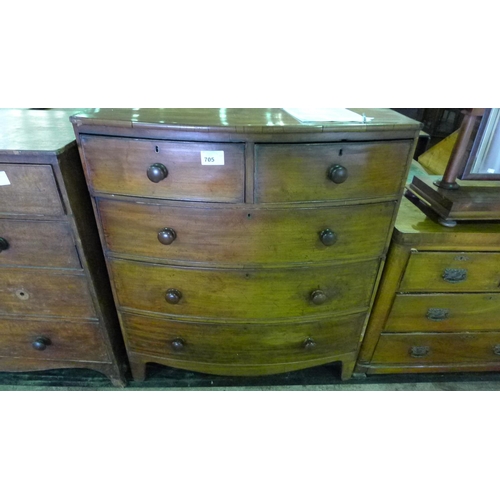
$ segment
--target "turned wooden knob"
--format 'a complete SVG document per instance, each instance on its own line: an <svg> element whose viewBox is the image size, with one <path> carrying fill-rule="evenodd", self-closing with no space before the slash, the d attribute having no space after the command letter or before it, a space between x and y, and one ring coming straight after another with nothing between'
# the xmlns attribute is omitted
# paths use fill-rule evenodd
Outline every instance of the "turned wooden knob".
<svg viewBox="0 0 500 500"><path fill-rule="evenodd" d="M45 350L51 343L50 339L45 337L37 337L32 343L32 347L36 350L41 351Z"/></svg>
<svg viewBox="0 0 500 500"><path fill-rule="evenodd" d="M312 300L310 301L316 305L320 305L326 302L327 298L327 295L321 290L316 290L311 293L310 300Z"/></svg>
<svg viewBox="0 0 500 500"><path fill-rule="evenodd" d="M347 180L348 176L348 172L346 168L340 165L335 165L330 168L328 172L328 178L333 182L337 184L339 184L343 183Z"/></svg>
<svg viewBox="0 0 500 500"><path fill-rule="evenodd" d="M7 250L9 248L9 244L7 240L3 238L0 237L0 252Z"/></svg>
<svg viewBox="0 0 500 500"><path fill-rule="evenodd" d="M312 338L308 338L304 341L303 346L306 350L312 349L316 347L316 343Z"/></svg>
<svg viewBox="0 0 500 500"><path fill-rule="evenodd" d="M184 340L180 338L175 338L171 343L172 348L176 351L179 351L184 349Z"/></svg>
<svg viewBox="0 0 500 500"><path fill-rule="evenodd" d="M337 239L337 236L332 230L328 229L324 229L320 234L320 239L322 243L326 246L331 246L336 243Z"/></svg>
<svg viewBox="0 0 500 500"><path fill-rule="evenodd" d="M176 232L171 228L165 228L158 232L158 241L164 245L170 245L176 238Z"/></svg>
<svg viewBox="0 0 500 500"><path fill-rule="evenodd" d="M151 182L157 183L165 179L168 175L168 171L165 165L159 163L155 163L148 168L147 172L147 176Z"/></svg>
<svg viewBox="0 0 500 500"><path fill-rule="evenodd" d="M168 303L173 304L178 304L182 297L182 293L179 290L175 289L168 289L166 292L165 299Z"/></svg>

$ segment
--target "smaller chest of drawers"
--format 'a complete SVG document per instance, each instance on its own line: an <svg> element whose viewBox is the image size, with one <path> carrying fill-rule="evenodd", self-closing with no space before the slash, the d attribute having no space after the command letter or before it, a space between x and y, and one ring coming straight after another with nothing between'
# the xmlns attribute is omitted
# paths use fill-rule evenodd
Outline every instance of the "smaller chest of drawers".
<svg viewBox="0 0 500 500"><path fill-rule="evenodd" d="M430 220L408 199L404 198L398 216L386 266L356 367L356 373L455 372L468 371L500 371L500 223L462 223L453 228L446 228Z"/></svg>
<svg viewBox="0 0 500 500"><path fill-rule="evenodd" d="M123 365L125 358L120 332L91 204L69 117L75 110L0 110L0 371L36 371L59 368L89 368L105 373L116 386L124 386Z"/></svg>

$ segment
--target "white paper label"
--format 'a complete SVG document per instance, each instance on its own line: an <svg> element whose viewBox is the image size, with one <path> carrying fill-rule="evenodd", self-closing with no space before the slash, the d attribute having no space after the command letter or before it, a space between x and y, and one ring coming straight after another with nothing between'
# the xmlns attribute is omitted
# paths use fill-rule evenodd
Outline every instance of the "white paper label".
<svg viewBox="0 0 500 500"><path fill-rule="evenodd" d="M0 171L0 186L10 185L11 184L9 180L5 171Z"/></svg>
<svg viewBox="0 0 500 500"><path fill-rule="evenodd" d="M224 165L224 151L201 151L201 165Z"/></svg>

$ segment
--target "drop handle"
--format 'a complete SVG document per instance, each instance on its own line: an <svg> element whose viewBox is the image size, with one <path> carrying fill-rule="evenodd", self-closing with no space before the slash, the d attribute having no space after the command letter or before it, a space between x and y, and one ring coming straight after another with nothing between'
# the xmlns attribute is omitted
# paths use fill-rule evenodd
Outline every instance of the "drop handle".
<svg viewBox="0 0 500 500"><path fill-rule="evenodd" d="M326 246L331 246L335 244L337 240L337 236L335 232L328 228L321 231L319 238L320 236L320 241Z"/></svg>
<svg viewBox="0 0 500 500"><path fill-rule="evenodd" d="M165 245L169 245L173 243L177 236L175 230L171 228L165 228L158 232L158 239L161 244Z"/></svg>
<svg viewBox="0 0 500 500"><path fill-rule="evenodd" d="M37 337L32 343L32 347L36 350L41 351L45 350L47 347L51 345L51 341L49 338L45 337Z"/></svg>
<svg viewBox="0 0 500 500"><path fill-rule="evenodd" d="M178 304L182 297L182 293L179 290L175 289L168 289L165 295L165 299L168 303L173 304Z"/></svg>
<svg viewBox="0 0 500 500"><path fill-rule="evenodd" d="M176 351L180 351L184 349L185 343L183 339L181 338L175 338L171 343L172 348Z"/></svg>
<svg viewBox="0 0 500 500"><path fill-rule="evenodd" d="M346 168L340 165L333 165L328 171L328 178L333 182L337 184L341 184L345 182L347 180L348 176L348 172Z"/></svg>
<svg viewBox="0 0 500 500"><path fill-rule="evenodd" d="M9 244L7 240L1 237L0 238L0 252L7 250L9 248Z"/></svg>
<svg viewBox="0 0 500 500"><path fill-rule="evenodd" d="M150 166L147 171L147 176L149 180L155 183L158 183L163 180L168 176L168 171L165 165L159 163L155 163Z"/></svg>
<svg viewBox="0 0 500 500"><path fill-rule="evenodd" d="M310 298L311 302L316 305L320 305L326 302L327 298L328 298L326 294L326 293L321 290L316 290L311 293Z"/></svg>
<svg viewBox="0 0 500 500"><path fill-rule="evenodd" d="M495 345L493 348L493 353L496 355L500 356L500 345Z"/></svg>
<svg viewBox="0 0 500 500"><path fill-rule="evenodd" d="M316 342L311 338L307 338L303 343L303 345L304 349L309 350L314 349L316 346Z"/></svg>

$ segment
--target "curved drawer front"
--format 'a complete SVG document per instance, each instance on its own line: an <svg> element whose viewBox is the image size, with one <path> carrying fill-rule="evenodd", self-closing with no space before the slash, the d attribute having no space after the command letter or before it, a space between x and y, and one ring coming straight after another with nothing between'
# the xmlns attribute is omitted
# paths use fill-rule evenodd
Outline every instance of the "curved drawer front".
<svg viewBox="0 0 500 500"><path fill-rule="evenodd" d="M385 197L398 197L409 156L411 141L397 141L382 143L358 143L271 145L259 145L255 146L256 168L255 193L257 201L267 203L380 198Z"/></svg>
<svg viewBox="0 0 500 500"><path fill-rule="evenodd" d="M94 318L96 314L92 302L85 275L80 274L73 274L55 271L48 271L40 269L31 271L26 269L20 270L3 268L0 275L0 314L11 314L89 318Z"/></svg>
<svg viewBox="0 0 500 500"><path fill-rule="evenodd" d="M201 208L135 203L101 199L98 202L99 212L108 248L114 252L133 255L181 261L233 264L258 264L304 262L318 262L339 259L350 259L377 258L383 253L389 225L394 209L394 202L359 206L305 209Z"/></svg>
<svg viewBox="0 0 500 500"><path fill-rule="evenodd" d="M46 360L108 361L110 361L101 336L98 323L94 322L80 322L28 321L17 318L13 320L0 318L0 357L8 357L15 358L19 357Z"/></svg>
<svg viewBox="0 0 500 500"><path fill-rule="evenodd" d="M424 365L446 363L476 363L495 362L500 364L500 332L480 332L482 333L418 334L382 334L378 343L372 362L382 364L399 364Z"/></svg>
<svg viewBox="0 0 500 500"><path fill-rule="evenodd" d="M54 267L79 269L81 266L71 234L70 224L59 222L32 221L8 219L0 219L0 238L8 248L0 251L0 265L19 266Z"/></svg>
<svg viewBox="0 0 500 500"><path fill-rule="evenodd" d="M244 145L231 143L197 143L142 140L91 136L82 136L81 141L86 163L87 179L95 192L177 200L240 202L244 201ZM219 152L217 156L203 155L204 152ZM155 181L148 179L148 171L154 173ZM149 171L152 165L157 166L155 171ZM210 163L208 158L214 158L214 162ZM223 162L219 153L223 152ZM202 159L207 164L202 166Z"/></svg>
<svg viewBox="0 0 500 500"><path fill-rule="evenodd" d="M500 253L485 253L469 252L465 253L455 252L419 252L411 255L400 288L401 292L485 292L489 291L498 292L500 284Z"/></svg>
<svg viewBox="0 0 500 500"><path fill-rule="evenodd" d="M368 306L379 264L379 260L334 266L304 269L228 270L191 269L138 263L110 259L119 304L123 307L174 315L213 318L245 319L298 317L310 315L323 315L364 308Z"/></svg>
<svg viewBox="0 0 500 500"><path fill-rule="evenodd" d="M397 295L384 330L390 332L446 332L467 331L498 330L500 323L500 294L484 294L480 293L470 294L465 293L461 294L437 294Z"/></svg>
<svg viewBox="0 0 500 500"><path fill-rule="evenodd" d="M130 350L145 354L207 363L238 364L271 364L303 361L349 353L356 349L360 336L365 314L354 315L340 318L314 322L296 323L232 325L222 324L172 321L129 314L123 314L123 322Z"/></svg>

